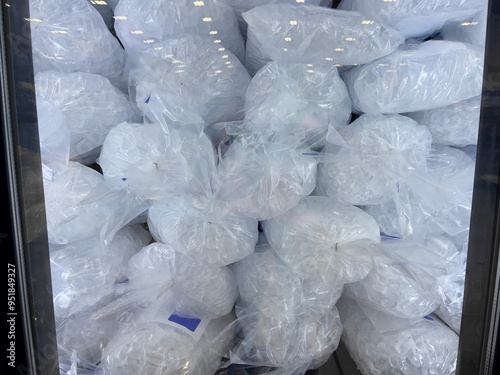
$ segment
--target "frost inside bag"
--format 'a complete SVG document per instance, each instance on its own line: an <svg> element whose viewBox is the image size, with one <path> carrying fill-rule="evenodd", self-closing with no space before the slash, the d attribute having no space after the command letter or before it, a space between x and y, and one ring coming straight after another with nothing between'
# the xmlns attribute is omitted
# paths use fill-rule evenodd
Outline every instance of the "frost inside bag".
<svg viewBox="0 0 500 375"><path fill-rule="evenodd" d="M253 78L246 92L245 109L245 119L256 132L269 133L284 131L292 133L303 134L307 138L311 138L319 132L327 130L329 123L339 128L343 127L349 122L351 115L351 104L346 86L338 74L336 67L322 62L315 64L276 62L267 63Z"/></svg>
<svg viewBox="0 0 500 375"><path fill-rule="evenodd" d="M115 9L115 27L118 37L127 50L143 50L153 47L169 38L182 34L190 34L210 37L211 43L220 48L225 48L232 52L242 62L244 58L244 45L234 10L222 0L206 0L202 1L180 0L173 1L155 0L146 1L140 0L121 0Z"/></svg>
<svg viewBox="0 0 500 375"><path fill-rule="evenodd" d="M425 164L426 159L430 152L432 138L427 128L404 116L398 115L364 114L344 129L340 129L340 134L348 147L338 149L334 146L327 146L333 156L327 162L320 164L319 168L316 194L330 196L347 203L359 205L377 204L389 199L393 191L397 189L397 185L400 179L412 173L415 166Z"/></svg>
<svg viewBox="0 0 500 375"><path fill-rule="evenodd" d="M248 36L246 48L246 66L252 76L269 61L297 62L313 64L320 61L328 61L332 64L350 65L365 64L391 53L397 49L404 41L403 37L397 32L356 12L340 11L312 5L306 6L299 6L288 4L273 4L256 7L242 15L248 25Z"/></svg>
<svg viewBox="0 0 500 375"><path fill-rule="evenodd" d="M70 162L68 166L54 169L43 166L43 176L48 237L50 243L59 244L65 244L97 235L103 241L108 244L118 230L147 209L147 204L141 199L123 189L119 190L111 190L104 182L103 176L94 170L75 162Z"/></svg>
<svg viewBox="0 0 500 375"><path fill-rule="evenodd" d="M452 147L433 145L431 153L424 166L417 167L413 174L400 181L398 189L393 198L378 205L364 207L365 210L377 220L383 233L390 236L403 237L412 237L419 241L429 236L445 233L453 237L466 233L469 229L475 166L474 161L465 153Z"/></svg>
<svg viewBox="0 0 500 375"><path fill-rule="evenodd" d="M408 113L406 115L418 122L419 124L424 125L430 130L433 138L433 143L459 147L463 147L477 144L479 127L479 122L481 103L481 97L479 96L442 107L425 111Z"/></svg>
<svg viewBox="0 0 500 375"><path fill-rule="evenodd" d="M103 170L104 178L108 184L114 188L127 188L132 192L145 199L152 200L164 199L182 192L188 193L202 192L209 183L207 179L214 175L216 155L210 140L206 135L197 133L188 129L165 129L158 123L137 124L127 123L122 123L111 130L105 140L98 161Z"/></svg>
<svg viewBox="0 0 500 375"><path fill-rule="evenodd" d="M259 220L265 220L282 214L297 205L302 197L308 196L314 189L316 185L317 153L301 149L293 142L288 143L285 139L279 136L268 138L257 134L247 133L236 137L227 150L221 157L218 168L217 177L214 189L218 198L233 209L249 217Z"/></svg>
<svg viewBox="0 0 500 375"><path fill-rule="evenodd" d="M317 368L325 362L337 347L342 330L335 305L342 292L342 286L328 288L326 285L318 285L305 284L301 278L284 264L265 241L260 241L255 253L235 264L235 269L240 295L236 307L237 323L234 327L236 336L240 336L239 329L242 335L241 340L237 340L231 350L230 363L257 366L279 367L277 374L304 374L307 369ZM325 289L330 290L324 294Z"/></svg>
<svg viewBox="0 0 500 375"><path fill-rule="evenodd" d="M143 53L136 52L128 55L125 71L125 75L128 80L129 92L140 108L146 107L154 89L162 89L163 100L172 101L177 96L186 101L185 106L193 107L208 124L217 122L234 120L237 113L242 111L244 102L246 88L250 82L249 74L233 53L211 42L209 38L194 35L184 34L169 38L143 49Z"/></svg>
<svg viewBox="0 0 500 375"><path fill-rule="evenodd" d="M227 265L242 259L253 252L258 239L258 221L231 211L222 203L209 196L186 197L174 197L153 203L148 212L148 226L154 238L160 242L170 244L179 244L176 248L181 252L185 251L187 255L210 264Z"/></svg>
<svg viewBox="0 0 500 375"><path fill-rule="evenodd" d="M464 20L488 6L486 0L402 0L393 1L381 0L343 0L339 6L339 9L358 11L395 29L402 33L406 38L417 37L427 37L440 29L449 22Z"/></svg>
<svg viewBox="0 0 500 375"><path fill-rule="evenodd" d="M413 375L430 374L451 375L455 374L457 361L459 338L453 331L433 316L428 316L406 326L384 332L378 331L367 316L354 301L342 297L337 306L339 310L344 329L342 338L351 356L362 373L366 374L395 375Z"/></svg>
<svg viewBox="0 0 500 375"><path fill-rule="evenodd" d="M85 72L103 75L119 88L123 88L122 74L125 62L125 53L118 41L109 31L98 11L86 0L30 0L30 16L33 57L33 62L35 73L48 70L54 70L62 72Z"/></svg>
<svg viewBox="0 0 500 375"><path fill-rule="evenodd" d="M436 284L436 277L418 261L421 256L419 253L416 260L394 247L390 248L382 244L375 245L370 249L373 260L373 268L364 279L346 285L344 295L355 300L361 305L377 310L397 318L412 319L423 317L435 311L439 305L439 296Z"/></svg>
<svg viewBox="0 0 500 375"><path fill-rule="evenodd" d="M61 112L64 124L68 128L70 135L70 158L79 157L89 153L93 155L95 160L99 153L99 149L110 129L124 121L132 122L140 120L139 116L130 103L126 95L111 84L107 78L95 74L79 72L69 73L49 71L38 73L35 78L35 82L38 112L47 111L46 107L49 103ZM44 121L53 121L42 116L39 120L39 126L48 128L51 124L45 124Z"/></svg>
<svg viewBox="0 0 500 375"><path fill-rule="evenodd" d="M390 55L348 71L343 76L348 88L353 104L353 110L358 113L364 112L383 113L405 113L433 109L453 104L454 102L469 99L480 95L482 90L484 51L479 47L457 42L430 40L420 44L409 44L402 47Z"/></svg>
<svg viewBox="0 0 500 375"><path fill-rule="evenodd" d="M241 14L255 7L270 4L276 4L283 3L307 5L311 4L314 5L319 5L327 7L331 7L333 1L331 0L289 0L226 0L226 2L232 6L237 16L240 27L240 30L244 38L246 38L247 30L247 25Z"/></svg>
<svg viewBox="0 0 500 375"><path fill-rule="evenodd" d="M298 206L283 215L264 222L263 227L270 244L283 261L303 278L319 277L328 284L334 282L338 279L345 283L359 280L366 276L371 268L370 242L380 242L380 230L374 219L355 206L340 203L331 198L310 196L302 199Z"/></svg>

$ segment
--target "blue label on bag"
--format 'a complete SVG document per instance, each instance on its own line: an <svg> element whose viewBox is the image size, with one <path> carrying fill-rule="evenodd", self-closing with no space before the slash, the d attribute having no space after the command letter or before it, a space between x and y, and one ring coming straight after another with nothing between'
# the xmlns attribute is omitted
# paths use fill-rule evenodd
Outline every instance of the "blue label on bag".
<svg viewBox="0 0 500 375"><path fill-rule="evenodd" d="M190 318L182 317L178 315L174 314L173 314L167 319L170 321L180 325L186 328L192 332L193 332L197 329L201 322L201 320L196 318Z"/></svg>
<svg viewBox="0 0 500 375"><path fill-rule="evenodd" d="M432 319L432 318L428 316L424 316L424 319L431 320L429 321L434 321L434 319Z"/></svg>
<svg viewBox="0 0 500 375"><path fill-rule="evenodd" d="M149 101L151 97L150 95L146 100L145 103L149 103Z"/></svg>

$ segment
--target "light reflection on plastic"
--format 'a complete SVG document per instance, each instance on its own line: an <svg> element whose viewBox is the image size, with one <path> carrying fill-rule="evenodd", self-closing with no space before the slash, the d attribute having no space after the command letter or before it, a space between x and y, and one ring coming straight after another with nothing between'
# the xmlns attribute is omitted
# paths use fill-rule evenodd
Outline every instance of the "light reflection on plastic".
<svg viewBox="0 0 500 375"><path fill-rule="evenodd" d="M133 34L143 34L143 31L141 30L134 30L130 32Z"/></svg>
<svg viewBox="0 0 500 375"><path fill-rule="evenodd" d="M291 41L292 40L291 37L287 37L286 36L285 41Z"/></svg>
<svg viewBox="0 0 500 375"><path fill-rule="evenodd" d="M214 40L214 43L219 44L217 43L221 43L221 40Z"/></svg>
<svg viewBox="0 0 500 375"><path fill-rule="evenodd" d="M225 49L226 48L222 47L217 50L220 52L225 51Z"/></svg>
<svg viewBox="0 0 500 375"><path fill-rule="evenodd" d="M340 52L344 51L344 48L335 48L335 51Z"/></svg>
<svg viewBox="0 0 500 375"><path fill-rule="evenodd" d="M299 23L295 20L291 20L289 23L291 24L289 25L296 25Z"/></svg>
<svg viewBox="0 0 500 375"><path fill-rule="evenodd" d="M201 20L203 20L203 22L211 22L212 20L213 19L209 17L205 17Z"/></svg>
<svg viewBox="0 0 500 375"><path fill-rule="evenodd" d="M211 35L215 35L219 33L215 30L212 31L211 30L209 34Z"/></svg>
<svg viewBox="0 0 500 375"><path fill-rule="evenodd" d="M128 18L125 16L113 16L114 19L119 20L125 20Z"/></svg>
<svg viewBox="0 0 500 375"><path fill-rule="evenodd" d="M142 42L149 44L154 43L154 40L150 39L146 40L145 40Z"/></svg>
<svg viewBox="0 0 500 375"><path fill-rule="evenodd" d="M192 3L196 6L204 6L204 2L202 1L195 1Z"/></svg>
<svg viewBox="0 0 500 375"><path fill-rule="evenodd" d="M39 23L43 21L40 19L24 18L24 20L31 22L37 22Z"/></svg>

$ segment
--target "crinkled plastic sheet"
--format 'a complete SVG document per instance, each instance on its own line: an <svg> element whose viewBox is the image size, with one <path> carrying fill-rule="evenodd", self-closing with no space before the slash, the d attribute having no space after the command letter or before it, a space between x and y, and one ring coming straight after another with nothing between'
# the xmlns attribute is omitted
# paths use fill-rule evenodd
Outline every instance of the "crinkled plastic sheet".
<svg viewBox="0 0 500 375"><path fill-rule="evenodd" d="M271 4L254 8L247 12L243 13L243 17L248 24L248 31L246 49L246 66L252 76L269 61L278 61L308 63L314 64L319 61L327 61L333 64L347 65L364 64L394 52L404 41L403 37L397 32L356 12L348 12L311 5L298 6L289 4Z"/></svg>
<svg viewBox="0 0 500 375"><path fill-rule="evenodd" d="M107 78L96 74L78 72L70 73L51 71L37 73L35 80L35 84L37 100L37 112L43 114L37 118L41 129L50 129L54 124L52 119L43 116L44 112L50 111L50 107L54 107L61 112L63 125L67 127L70 135L70 158L76 158L85 154L92 153L97 158L100 147L111 128L123 122L132 122L140 120L140 116L137 110L130 103L127 96L111 84Z"/></svg>
<svg viewBox="0 0 500 375"><path fill-rule="evenodd" d="M65 244L97 235L104 243L109 243L117 231L148 208L146 202L123 189L113 190L106 185L101 174L90 168L75 162L70 162L68 166L51 169L43 165L43 175L48 237L50 243L57 244Z"/></svg>
<svg viewBox="0 0 500 375"><path fill-rule="evenodd" d="M340 77L336 68L330 64L323 62L311 64L280 62L276 61L267 64L254 76L246 92L245 103L245 119L256 132L269 133L284 131L294 134L302 134L309 139L319 132L328 130L328 125L332 124L337 128L343 128L351 119L351 101L345 85Z"/></svg>
<svg viewBox="0 0 500 375"><path fill-rule="evenodd" d="M316 185L317 158L318 153L308 149L300 149L295 137L290 137L292 141L278 136L268 138L258 134L247 133L237 135L224 153L219 146L220 159L217 176L214 186L215 196L233 210L249 217L259 220L266 220L284 213L297 205L302 197L308 196L314 189Z"/></svg>
<svg viewBox="0 0 500 375"><path fill-rule="evenodd" d="M433 143L458 147L464 147L470 145L476 145L478 138L481 103L481 97L479 96L442 107L425 111L408 113L406 115L418 122L419 124L424 125L430 130L433 138Z"/></svg>
<svg viewBox="0 0 500 375"><path fill-rule="evenodd" d="M294 5L300 4L301 5L310 5L308 4L330 7L332 6L333 0L305 0L301 1L293 0L226 0L226 2L232 6L237 16L242 36L246 39L247 31L247 24L243 18L242 13L259 6L270 4L274 4L287 3Z"/></svg>
<svg viewBox="0 0 500 375"><path fill-rule="evenodd" d="M315 369L322 365L338 346L342 330L335 304L342 292L342 285L331 287L319 282L315 285L307 283L283 263L266 242L260 241L254 253L234 265L240 293L236 308L237 321L231 327L236 337L227 365L234 364L277 368L275 374L304 374L307 369Z"/></svg>
<svg viewBox="0 0 500 375"><path fill-rule="evenodd" d="M372 242L380 241L380 230L374 219L359 208L338 202L332 198L310 196L302 199L298 206L283 215L264 222L263 227L270 244L283 261L303 278L319 278L330 285L360 280L367 275L372 266L370 250Z"/></svg>
<svg viewBox="0 0 500 375"><path fill-rule="evenodd" d="M54 70L62 72L85 72L103 75L120 89L124 88L122 75L125 62L125 52L116 38L110 33L98 11L86 0L30 0L30 16L33 57L33 62L35 73L48 70Z"/></svg>
<svg viewBox="0 0 500 375"><path fill-rule="evenodd" d="M415 322L402 325L384 332L377 330L369 318L355 302L342 297L337 306L339 310L344 329L342 339L354 361L361 371L366 374L389 375L410 375L433 374L450 375L455 374L457 361L459 337L452 330L441 322L434 316L422 318ZM391 322L395 322L392 317Z"/></svg>
<svg viewBox="0 0 500 375"><path fill-rule="evenodd" d="M204 192L215 172L216 162L216 153L210 140L204 133L200 134L188 129L165 129L158 123L135 124L129 123L122 123L111 130L105 140L98 161L103 170L104 178L108 184L114 188L127 188L132 192L145 199L152 200L164 199L172 196L176 196L181 192L187 194Z"/></svg>
<svg viewBox="0 0 500 375"><path fill-rule="evenodd" d="M462 21L475 14L480 10L487 7L487 0L402 0L393 1L381 0L343 0L338 7L340 9L358 11L373 19L377 20L401 32L406 38L417 37L425 38L434 33L450 22L455 21Z"/></svg>
<svg viewBox="0 0 500 375"><path fill-rule="evenodd" d="M121 0L115 9L115 27L118 37L127 50L143 50L153 47L169 38L182 34L191 34L209 37L212 43L221 48L225 48L232 52L240 61L244 61L244 42L239 30L239 25L233 10L224 0L206 0L202 1L182 0L171 1L155 0L146 1L138 0Z"/></svg>
<svg viewBox="0 0 500 375"><path fill-rule="evenodd" d="M381 58L370 63L347 71L343 76L348 88L353 104L353 111L357 113L403 113L434 109L472 98L480 95L482 91L484 52L480 47L464 43L435 40L430 40L420 44L410 44L403 46L391 55Z"/></svg>
<svg viewBox="0 0 500 375"><path fill-rule="evenodd" d="M199 114L207 124L223 121L238 120L237 116L242 112L246 89L251 80L247 71L234 54L211 41L208 36L200 36L183 34L168 38L143 49L143 53L134 52L128 55L125 71L131 95L141 109L146 108L155 89L162 90L161 95L163 100L167 102L175 100L179 97L186 102L180 106L191 108Z"/></svg>
<svg viewBox="0 0 500 375"><path fill-rule="evenodd" d="M159 242L176 245L177 251L184 252L189 256L208 263L224 266L242 259L253 252L258 239L258 221L229 210L223 203L216 200L212 197L198 196L200 197L174 197L153 203L149 208L148 217L148 226L154 238Z"/></svg>
<svg viewBox="0 0 500 375"><path fill-rule="evenodd" d="M213 374L217 371L222 356L226 353L230 338L228 334L221 334L222 330L231 321L232 317L228 315L209 322L208 326L198 341L185 332L171 325L167 324L161 319L139 320L131 326L123 329L115 335L105 350L104 359L102 363L103 374L121 374L126 375L149 374L178 375L204 375Z"/></svg>
<svg viewBox="0 0 500 375"><path fill-rule="evenodd" d="M113 16L114 16L113 10L114 6L113 7L105 1L103 1L87 0L99 13L102 17L108 29L111 30L114 28L114 20Z"/></svg>
<svg viewBox="0 0 500 375"><path fill-rule="evenodd" d="M425 164L426 159L429 154L432 140L431 135L427 128L404 116L398 115L364 114L339 132L347 147L341 148L334 146L326 146L333 156L329 161L321 164L318 172L317 189L315 194L329 196L350 204L361 205L378 204L388 199L395 190L400 179L411 174L417 166Z"/></svg>
<svg viewBox="0 0 500 375"><path fill-rule="evenodd" d="M460 236L469 230L475 166L475 162L465 153L452 147L433 145L425 166L416 168L413 174L400 182L397 194L390 200L378 205L364 207L364 209L377 220L383 233L390 236L407 238L411 237L419 241L432 235L446 234L453 237Z"/></svg>

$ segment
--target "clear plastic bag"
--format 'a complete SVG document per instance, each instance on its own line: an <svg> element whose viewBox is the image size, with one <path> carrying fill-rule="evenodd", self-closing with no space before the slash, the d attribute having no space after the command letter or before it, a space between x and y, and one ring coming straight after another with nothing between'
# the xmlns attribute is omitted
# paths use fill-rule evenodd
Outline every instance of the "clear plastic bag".
<svg viewBox="0 0 500 375"><path fill-rule="evenodd" d="M434 235L446 234L455 237L467 232L469 228L475 165L474 161L465 153L452 147L433 145L430 155L425 165L415 169L414 173L400 181L397 193L389 200L378 205L364 207L364 210L374 217L380 225L382 233L391 236L406 238L411 237L419 241Z"/></svg>
<svg viewBox="0 0 500 375"><path fill-rule="evenodd" d="M418 122L419 124L424 125L430 130L433 138L433 143L459 147L463 147L477 144L481 103L481 97L476 97L439 108L419 112L407 113L406 115Z"/></svg>
<svg viewBox="0 0 500 375"><path fill-rule="evenodd" d="M326 283L332 285L360 280L367 275L372 266L370 250L370 243L380 241L380 235L379 228L374 219L355 206L339 203L331 198L310 196L302 199L298 206L283 215L264 222L263 227L270 244L283 261L303 278L320 278Z"/></svg>
<svg viewBox="0 0 500 375"><path fill-rule="evenodd" d="M248 31L246 49L246 66L252 76L268 62L273 61L308 63L327 61L336 64L346 65L365 64L394 52L404 41L403 37L397 32L375 21L368 20L365 16L355 12L341 11L313 5L305 6L299 6L288 4L271 4L254 8L247 12L243 13L243 17L248 24Z"/></svg>
<svg viewBox="0 0 500 375"><path fill-rule="evenodd" d="M488 14L486 1L485 4L478 8L481 10L473 16L465 20L449 23L442 28L439 33L443 39L453 41L475 44L484 48L486 43L487 19Z"/></svg>
<svg viewBox="0 0 500 375"><path fill-rule="evenodd" d="M99 74L107 78L116 86L123 90L124 86L122 74L125 62L125 52L115 37L110 33L98 11L86 0L30 0L30 16L33 57L33 62L35 73L48 70L53 70L63 72L85 72Z"/></svg>
<svg viewBox="0 0 500 375"><path fill-rule="evenodd" d="M314 285L307 283L283 263L261 236L261 242L257 245L256 252L234 265L240 293L236 308L237 321L230 328L234 327L233 334L238 337L231 349L230 364L277 367L276 374L304 374L307 369L315 369L324 363L338 346L342 330L335 305L342 292L342 285L332 286L320 283Z"/></svg>
<svg viewBox="0 0 500 375"><path fill-rule="evenodd" d="M130 258L126 272L129 283L127 294L118 303L109 307L109 311L125 308L133 309L137 306L147 306L150 311L156 308L188 317L216 318L228 314L232 309L237 297L237 288L233 272L229 268L210 265L196 259L188 257L168 245L155 242L147 246Z"/></svg>
<svg viewBox="0 0 500 375"><path fill-rule="evenodd" d="M415 249L416 254L412 254L412 249L405 248L406 243L399 241L387 247L384 242L378 245L373 245L370 251L373 261L373 268L364 279L345 285L344 296L355 300L359 304L395 317L403 319L416 319L432 313L439 307L440 301L434 273L436 264L429 269L426 257L431 256L433 260L440 260L438 256L430 252L419 252ZM446 267L446 263L440 266Z"/></svg>
<svg viewBox="0 0 500 375"><path fill-rule="evenodd" d="M339 6L339 9L359 11L372 19L377 20L401 32L406 38L419 37L424 38L429 36L439 30L445 25L450 22L464 20L477 12L487 6L487 1L481 0L408 0L389 1L385 0L343 0Z"/></svg>
<svg viewBox="0 0 500 375"><path fill-rule="evenodd" d="M244 61L244 42L239 30L238 22L232 8L222 0L205 0L201 2L186 0L167 1L159 0L153 0L145 2L141 0L121 0L115 9L115 27L117 35L127 50L142 50L153 47L169 38L182 34L191 34L209 37L212 43L221 48L225 48L232 52L240 61Z"/></svg>
<svg viewBox="0 0 500 375"><path fill-rule="evenodd" d="M115 335L105 350L104 359L101 365L103 374L120 374L127 375L148 374L177 375L210 375L215 374L220 364L221 358L226 352L231 338L226 334L221 333L223 329L231 320L231 315L211 320L198 341L182 330L170 324L166 324L164 320L153 317L149 320L140 319L130 327L126 326Z"/></svg>
<svg viewBox="0 0 500 375"><path fill-rule="evenodd" d="M50 255L54 311L56 319L59 323L75 314L93 307L102 298L113 293L113 284L124 280L124 268L132 256L150 242L151 236L146 230L137 225L128 225L118 230L108 245L96 236L62 245L58 244L50 244Z"/></svg>
<svg viewBox="0 0 500 375"><path fill-rule="evenodd" d="M63 122L70 134L70 158L76 158L92 154L95 160L99 154L100 147L111 128L123 122L132 122L140 120L140 116L137 110L130 103L127 96L111 84L107 78L95 74L79 72L70 73L47 71L36 74L35 81L38 113L49 110L48 105L57 108L61 113ZM44 121L53 122L51 118L39 116L38 121L41 128L48 128L53 125L44 123Z"/></svg>
<svg viewBox="0 0 500 375"><path fill-rule="evenodd" d="M333 0L305 0L301 1L293 0L226 0L226 2L232 6L237 16L240 27L240 30L243 37L246 38L247 32L247 25L242 16L242 12L243 13L258 6L272 4L287 3L297 5L297 3L304 5L310 5L308 4L330 7L332 6Z"/></svg>
<svg viewBox="0 0 500 375"><path fill-rule="evenodd" d="M310 150L298 149L298 145L292 142L288 143L285 139L278 136L269 138L257 134L247 133L236 137L225 152L220 158L216 181L214 185L215 196L231 209L249 217L259 220L266 220L284 213L297 205L302 197L308 196L314 189L316 185L317 158L318 154Z"/></svg>
<svg viewBox="0 0 500 375"><path fill-rule="evenodd" d="M259 71L253 78L246 92L245 103L245 120L254 131L265 133L272 133L284 131L294 134L302 134L306 138L312 138L318 133L328 130L328 125L332 124L337 128L343 128L351 119L351 104L347 89L334 66L322 62L315 64L285 63L276 61L268 64Z"/></svg>
<svg viewBox="0 0 500 375"><path fill-rule="evenodd" d="M316 194L329 196L350 204L359 205L377 204L388 200L396 189L400 179L411 174L417 166L425 164L426 159L429 154L432 140L431 135L427 128L404 116L398 115L364 114L345 128L340 130L340 134L348 147L340 148L333 146L327 146L327 150L331 150L332 157L319 167Z"/></svg>
<svg viewBox="0 0 500 375"><path fill-rule="evenodd" d="M430 316L397 328L384 332L378 331L363 310L353 301L342 297L337 306L339 310L344 329L342 338L351 356L360 370L366 374L389 375L410 375L433 374L450 375L455 374L457 359L459 338L453 331L443 324L435 316Z"/></svg>
<svg viewBox="0 0 500 375"><path fill-rule="evenodd" d="M353 104L353 110L358 113L405 113L433 109L445 106L480 95L482 91L484 51L476 46L455 42L430 40L420 44L409 44L402 47L397 51L387 56L360 67L356 67L344 73L343 78L347 85Z"/></svg>
<svg viewBox="0 0 500 375"><path fill-rule="evenodd" d="M169 244L177 244L176 249L181 252L185 252L189 256L208 263L224 266L242 259L253 252L258 239L258 224L257 220L249 218L235 212L231 212L223 203L217 201L212 197L201 197L174 197L153 203L149 208L148 217L148 226L156 241Z"/></svg>
<svg viewBox="0 0 500 375"><path fill-rule="evenodd" d="M157 200L175 196L182 192L186 194L203 193L206 187L211 185L209 180L215 174L216 162L216 153L210 140L206 135L197 133L188 129L165 129L158 123L136 124L122 123L111 130L105 140L98 161L103 170L104 178L108 184L114 188L127 188L132 192L145 199L152 200Z"/></svg>
<svg viewBox="0 0 500 375"><path fill-rule="evenodd" d="M51 169L43 165L43 177L48 235L49 242L55 244L66 244L76 241L97 236L108 245L117 231L148 208L146 202L123 189L119 190L111 190L104 182L103 176L95 170L75 162L70 162L67 167Z"/></svg>
<svg viewBox="0 0 500 375"><path fill-rule="evenodd" d="M129 54L125 70L125 76L128 80L129 91L140 109L146 107L155 88L161 90L162 99L168 102L175 99L176 95L185 101L181 107L189 107L198 112L207 124L238 119L236 117L243 109L246 88L250 82L250 76L244 67L231 52L211 42L209 38L194 35L182 34L164 40L144 48L142 53L137 52Z"/></svg>

